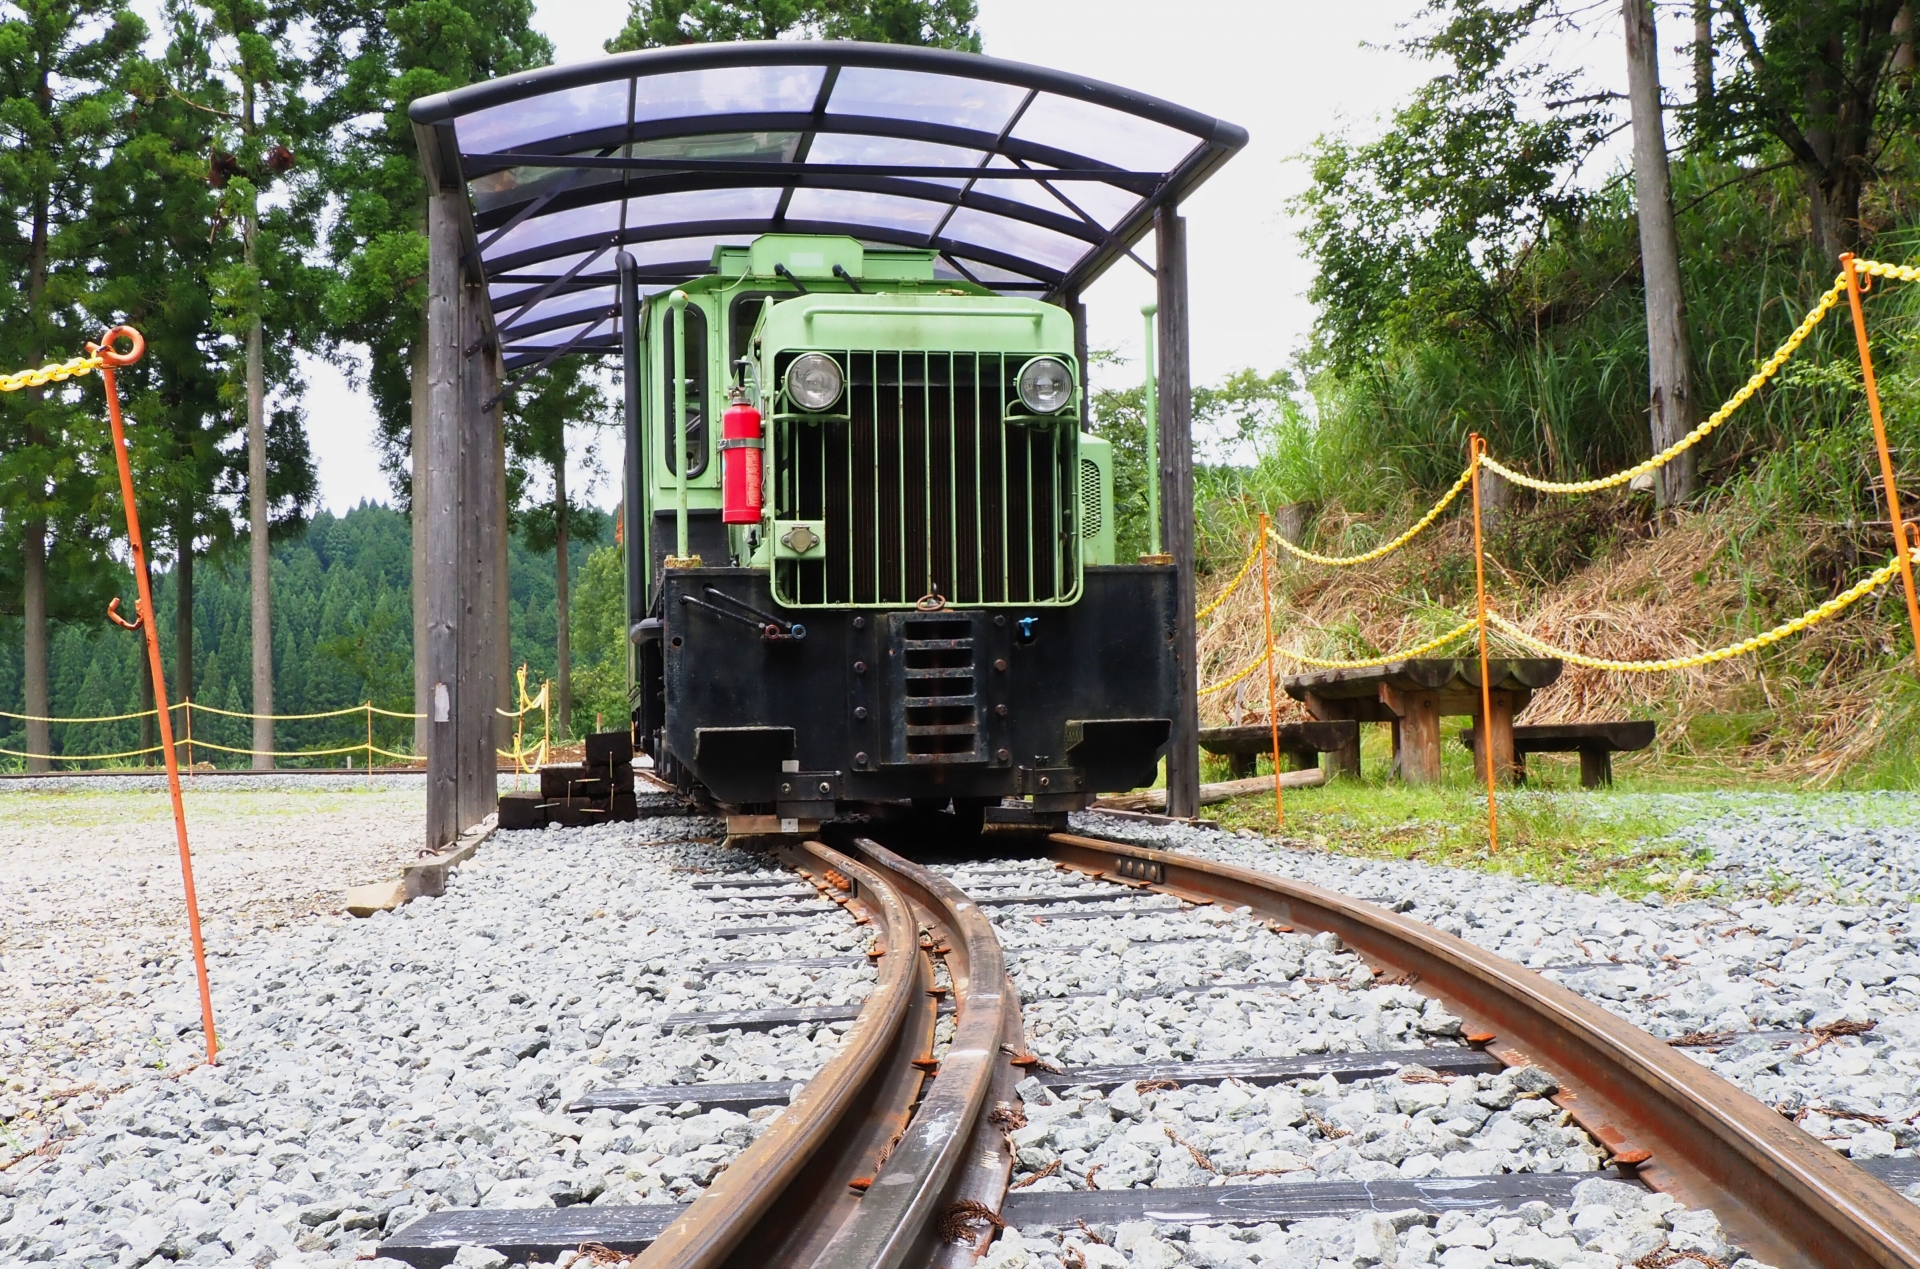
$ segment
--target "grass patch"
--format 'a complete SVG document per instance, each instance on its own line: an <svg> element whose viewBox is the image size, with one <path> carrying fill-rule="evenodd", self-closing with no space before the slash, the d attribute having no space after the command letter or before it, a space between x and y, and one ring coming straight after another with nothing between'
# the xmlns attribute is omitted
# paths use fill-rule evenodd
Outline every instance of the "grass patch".
<svg viewBox="0 0 1920 1269"><path fill-rule="evenodd" d="M1651 891L1671 892L1677 880L1708 860L1670 837L1676 829L1713 812L1619 793L1518 790L1503 793L1499 802L1500 850L1488 847L1485 793L1467 781L1449 779L1438 785L1414 787L1374 780L1342 780L1321 788L1294 792L1286 797L1286 835L1347 855L1408 860L1473 869L1637 898ZM1208 808L1224 828L1274 832L1273 798L1254 796Z"/></svg>

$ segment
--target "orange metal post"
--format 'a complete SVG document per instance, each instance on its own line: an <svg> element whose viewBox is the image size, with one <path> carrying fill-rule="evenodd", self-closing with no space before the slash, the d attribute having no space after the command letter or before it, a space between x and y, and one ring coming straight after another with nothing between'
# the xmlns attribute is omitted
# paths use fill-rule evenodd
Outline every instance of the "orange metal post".
<svg viewBox="0 0 1920 1269"><path fill-rule="evenodd" d="M116 383L116 369L136 363L144 352L144 340L136 330L123 326L109 331L99 346L88 345L88 351L99 356L115 454L128 529L131 561L138 589L138 613L144 627L168 778L200 997L208 1063L217 1062L217 1044L206 960L170 710L166 702L163 665L138 516ZM119 353L113 346L123 338L132 344L129 353ZM189 710L186 725L191 726Z"/></svg>
<svg viewBox="0 0 1920 1269"><path fill-rule="evenodd" d="M1862 292L1852 253L1844 253L1840 258L1847 285L1867 399L1884 483L1896 553L1904 585L1909 618L1915 641L1916 662L1920 662L1920 600L1917 596L1908 537L1894 472L1875 375L1872 364L1862 302Z"/></svg>
<svg viewBox="0 0 1920 1269"><path fill-rule="evenodd" d="M1263 627L1265 631L1268 691L1268 708L1270 723L1277 827L1284 829L1284 813L1281 777L1281 760L1278 736L1276 671L1274 638L1271 623L1271 595L1269 578L1268 515L1262 511L1259 523L1259 547L1261 554L1263 614Z"/></svg>
<svg viewBox="0 0 1920 1269"><path fill-rule="evenodd" d="M1482 756L1487 790L1489 845L1491 851L1498 851L1496 781L1493 745L1487 609L1485 592L1480 463L1486 452L1485 440L1477 433L1470 435L1470 461L1473 467L1472 494L1479 660L1481 676L1482 714L1479 722Z"/></svg>

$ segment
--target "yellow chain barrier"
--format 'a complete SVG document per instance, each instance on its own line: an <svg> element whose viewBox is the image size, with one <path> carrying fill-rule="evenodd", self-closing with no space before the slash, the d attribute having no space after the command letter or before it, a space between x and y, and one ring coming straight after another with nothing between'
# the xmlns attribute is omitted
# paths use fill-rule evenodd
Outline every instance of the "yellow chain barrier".
<svg viewBox="0 0 1920 1269"><path fill-rule="evenodd" d="M1575 495L1589 493L1629 483L1637 477L1656 470L1707 437L1771 380L1846 293L1846 282L1843 274L1780 346L1729 400L1679 441L1644 462L1606 477L1576 482L1546 481L1514 470L1487 456L1480 461L1488 468L1514 484L1541 492ZM1897 266L1878 266L1884 271L1875 276L1898 276ZM1865 271L1864 262L1855 266Z"/></svg>
<svg viewBox="0 0 1920 1269"><path fill-rule="evenodd" d="M1260 545L1257 541L1254 549L1250 551L1238 573L1215 599L1196 614L1196 622L1204 621L1216 611L1242 584L1262 554Z"/></svg>
<svg viewBox="0 0 1920 1269"><path fill-rule="evenodd" d="M101 761L148 755L161 752L161 745L147 748L108 754L67 754L55 755L39 754L0 748L0 755L28 759L43 759L67 761Z"/></svg>
<svg viewBox="0 0 1920 1269"><path fill-rule="evenodd" d="M1352 669L1365 668L1418 657L1448 644L1472 632L1477 623L1470 619L1451 630L1422 644L1370 658L1355 660L1336 660L1315 658L1285 649L1276 649L1277 655L1282 659L1322 669ZM1267 662L1263 655L1226 681L1201 689L1198 695L1204 697L1223 691L1239 683Z"/></svg>
<svg viewBox="0 0 1920 1269"><path fill-rule="evenodd" d="M138 712L107 716L79 717L44 717L0 711L0 717L12 720L57 723L99 723L123 721L157 716L158 712L157 708ZM169 708L177 709L181 706L176 704Z"/></svg>
<svg viewBox="0 0 1920 1269"><path fill-rule="evenodd" d="M1325 660L1283 650L1281 655L1306 665L1326 669L1357 669L1382 665L1395 661L1412 659L1438 649L1474 631L1477 624L1472 618L1448 632L1417 646L1370 658L1358 660Z"/></svg>
<svg viewBox="0 0 1920 1269"><path fill-rule="evenodd" d="M1273 530L1268 531L1269 539L1296 557L1327 566L1344 567L1367 563L1381 558L1399 549L1432 524L1460 494L1469 485L1475 468L1470 464L1455 483L1423 517L1405 532L1393 540L1368 552L1349 556L1331 556L1318 554L1295 545Z"/></svg>
<svg viewBox="0 0 1920 1269"><path fill-rule="evenodd" d="M1197 696L1203 698L1231 688L1244 680L1267 663L1267 657L1263 655L1226 681L1198 690Z"/></svg>
<svg viewBox="0 0 1920 1269"><path fill-rule="evenodd" d="M1645 673L1664 672L1714 663L1755 652L1830 619L1889 582L1899 569L1898 556L1846 591L1803 614L1751 638L1689 656L1649 661L1617 661L1591 657L1560 647L1532 635L1497 614L1489 613L1489 622L1508 637L1534 651L1586 668L1625 673ZM1910 560L1920 564L1920 549L1912 550Z"/></svg>
<svg viewBox="0 0 1920 1269"><path fill-rule="evenodd" d="M10 374L0 374L0 392L11 392L63 381L98 370L104 363L98 355L73 358L65 363L50 363L37 368Z"/></svg>
<svg viewBox="0 0 1920 1269"><path fill-rule="evenodd" d="M297 714L280 714L262 715L241 711L232 711L195 702L189 702L192 711L233 718L253 720L264 718L276 721L304 721L365 714L370 712L388 717L414 719L423 718L422 714L388 710L365 703L329 711ZM71 720L49 720L54 721L75 721Z"/></svg>
<svg viewBox="0 0 1920 1269"><path fill-rule="evenodd" d="M1855 259L1854 264L1855 272L1902 281L1920 281L1920 266L1903 266L1883 262Z"/></svg>

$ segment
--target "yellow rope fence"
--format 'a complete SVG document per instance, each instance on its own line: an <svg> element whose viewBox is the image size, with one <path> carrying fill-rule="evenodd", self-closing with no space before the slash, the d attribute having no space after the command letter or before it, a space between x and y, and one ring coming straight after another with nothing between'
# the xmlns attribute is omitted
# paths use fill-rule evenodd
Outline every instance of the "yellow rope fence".
<svg viewBox="0 0 1920 1269"><path fill-rule="evenodd" d="M1557 645L1530 634L1502 616L1490 613L1488 622L1513 641L1531 651L1587 668L1618 673L1658 673L1706 665L1751 654L1835 617L1860 600L1885 586L1900 570L1898 554L1874 573L1835 597L1798 616L1750 638L1688 656L1646 661L1625 661L1596 658ZM1909 562L1920 564L1920 547L1909 551Z"/></svg>
<svg viewBox="0 0 1920 1269"><path fill-rule="evenodd" d="M1528 475L1483 454L1477 463L1512 483L1540 492L1573 495L1590 493L1631 483L1634 479L1659 469L1712 434L1776 376L1847 292L1847 279L1842 273L1811 308L1794 330L1727 401L1679 441L1641 463L1604 477L1581 481L1557 482ZM1350 555L1324 555L1296 545L1269 528L1268 540L1297 558L1327 567L1352 567L1376 561L1404 547L1439 518L1471 483L1476 465L1471 462L1451 488L1411 527L1390 541L1368 551ZM1920 268L1858 259L1853 266L1857 273L1905 281L1920 280ZM1215 610L1249 572L1252 556L1231 585L1198 616L1203 620Z"/></svg>
<svg viewBox="0 0 1920 1269"><path fill-rule="evenodd" d="M0 374L0 392L11 392L38 387L92 373L105 364L99 355L92 355L72 359L63 363L50 363L37 368L9 374Z"/></svg>

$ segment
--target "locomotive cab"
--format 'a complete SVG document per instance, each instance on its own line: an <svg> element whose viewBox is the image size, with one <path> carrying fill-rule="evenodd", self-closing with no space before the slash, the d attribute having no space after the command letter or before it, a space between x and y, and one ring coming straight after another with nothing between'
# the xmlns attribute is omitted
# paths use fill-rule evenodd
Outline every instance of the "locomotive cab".
<svg viewBox="0 0 1920 1269"><path fill-rule="evenodd" d="M1101 793L1151 784L1167 744L1178 698L1174 567L1115 562L1111 447L1085 431L1084 347L1068 309L936 272L936 251L865 245L851 238L777 234L714 249L711 274L647 298L638 316L640 383L628 387L626 502L633 719L636 738L662 777L762 831L803 831L844 811L886 803L945 804L992 819L1052 822Z"/></svg>

